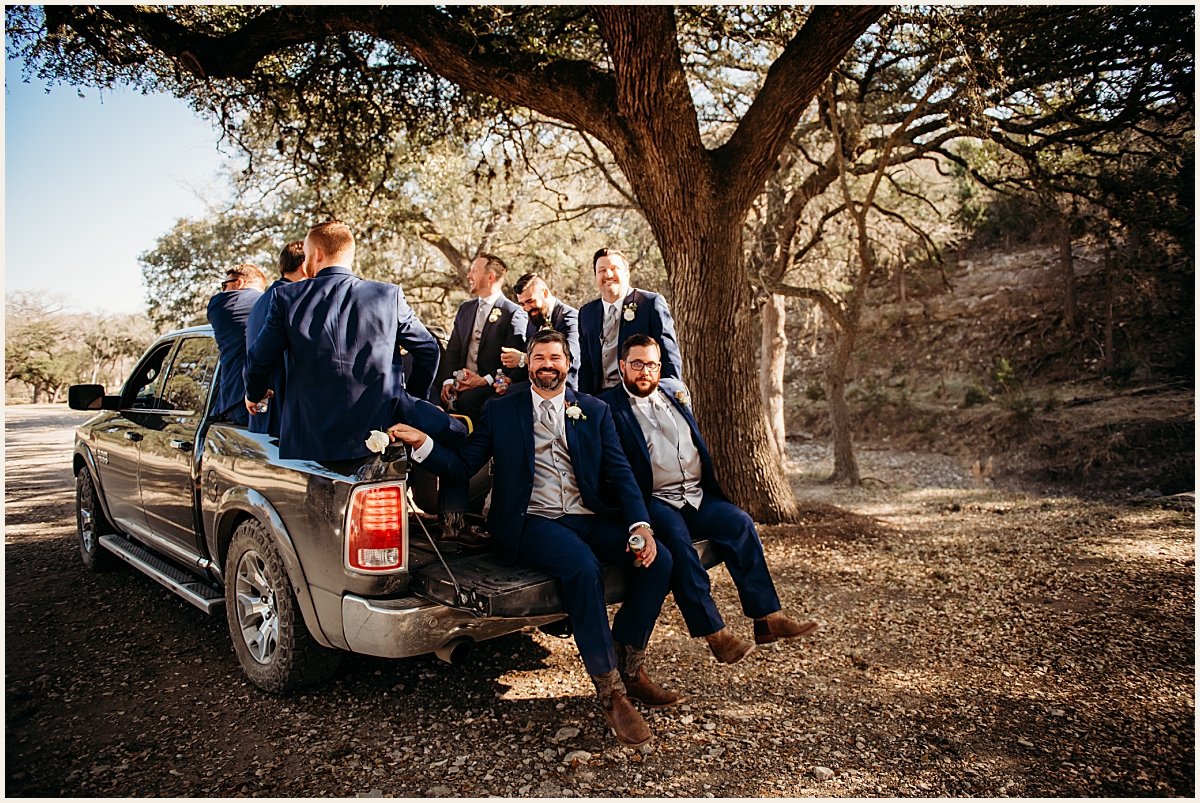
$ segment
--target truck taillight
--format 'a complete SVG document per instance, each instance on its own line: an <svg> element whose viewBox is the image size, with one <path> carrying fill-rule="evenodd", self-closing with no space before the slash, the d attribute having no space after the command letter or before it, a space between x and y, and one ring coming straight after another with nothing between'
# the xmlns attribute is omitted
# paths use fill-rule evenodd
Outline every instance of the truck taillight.
<svg viewBox="0 0 1200 803"><path fill-rule="evenodd" d="M352 491L346 529L345 563L349 570L366 573L390 573L405 569L407 562L407 521L404 485L384 485L359 488Z"/></svg>

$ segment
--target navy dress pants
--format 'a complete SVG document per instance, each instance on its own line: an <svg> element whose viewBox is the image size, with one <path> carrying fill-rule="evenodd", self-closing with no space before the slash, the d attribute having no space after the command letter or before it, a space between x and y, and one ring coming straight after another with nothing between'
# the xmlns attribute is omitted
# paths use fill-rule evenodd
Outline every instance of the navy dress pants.
<svg viewBox="0 0 1200 803"><path fill-rule="evenodd" d="M672 554L661 547L650 567L635 567L633 554L625 551L628 531L614 520L595 515L565 515L555 520L526 514L517 557L517 563L538 569L556 578L560 584L560 595L571 620L576 644L589 675L601 675L617 668L614 641L636 648L646 647L668 590L672 569ZM610 630L604 595L601 561L627 565L629 574L625 600L615 616Z"/></svg>
<svg viewBox="0 0 1200 803"><path fill-rule="evenodd" d="M695 637L711 635L725 626L712 598L709 576L691 542L693 536L711 541L722 558L739 594L744 614L752 618L760 618L779 610L781 605L766 564L761 542L752 519L740 508L711 494L705 494L698 510L687 504L677 509L656 498L651 498L647 506L659 545L672 553L673 565L670 588L691 635Z"/></svg>

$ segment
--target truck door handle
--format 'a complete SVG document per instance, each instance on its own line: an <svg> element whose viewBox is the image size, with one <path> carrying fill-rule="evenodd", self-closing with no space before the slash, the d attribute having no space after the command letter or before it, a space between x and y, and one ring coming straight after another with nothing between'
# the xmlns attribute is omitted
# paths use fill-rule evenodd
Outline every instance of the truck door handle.
<svg viewBox="0 0 1200 803"><path fill-rule="evenodd" d="M176 439L171 439L169 443L170 448L182 451L190 451L193 445L192 442Z"/></svg>
<svg viewBox="0 0 1200 803"><path fill-rule="evenodd" d="M127 441L136 442L140 441L144 438L140 433L131 431L127 431L124 433L124 437Z"/></svg>

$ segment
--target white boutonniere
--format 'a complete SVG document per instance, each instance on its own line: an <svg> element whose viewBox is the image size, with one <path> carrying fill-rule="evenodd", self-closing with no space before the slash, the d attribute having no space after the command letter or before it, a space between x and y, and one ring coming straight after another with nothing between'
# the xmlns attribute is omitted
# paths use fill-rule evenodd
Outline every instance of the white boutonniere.
<svg viewBox="0 0 1200 803"><path fill-rule="evenodd" d="M564 411L566 417L574 421L582 420L586 421L587 417L582 411L577 403L568 402L565 404Z"/></svg>
<svg viewBox="0 0 1200 803"><path fill-rule="evenodd" d="M674 395L676 400L683 406L690 406L690 396L686 390L681 389L676 391Z"/></svg>
<svg viewBox="0 0 1200 803"><path fill-rule="evenodd" d="M494 307L491 312L487 319L489 323L495 323L501 316L502 312L500 308Z"/></svg>
<svg viewBox="0 0 1200 803"><path fill-rule="evenodd" d="M635 317L637 309L637 305L634 301L624 306L623 317L625 321L633 321Z"/></svg>
<svg viewBox="0 0 1200 803"><path fill-rule="evenodd" d="M387 433L373 429L365 442L368 449L375 453L383 453L390 443L390 439Z"/></svg>

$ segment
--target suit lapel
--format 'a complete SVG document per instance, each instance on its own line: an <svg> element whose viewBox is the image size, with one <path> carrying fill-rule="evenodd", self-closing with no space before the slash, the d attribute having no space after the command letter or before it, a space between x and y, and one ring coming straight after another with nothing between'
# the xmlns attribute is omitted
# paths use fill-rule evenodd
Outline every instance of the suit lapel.
<svg viewBox="0 0 1200 803"><path fill-rule="evenodd" d="M535 469L532 402L532 390L530 389L523 394L526 398L526 403L518 405L518 421L520 429L520 437L525 455L530 477L534 476Z"/></svg>
<svg viewBox="0 0 1200 803"><path fill-rule="evenodd" d="M455 325L460 340L464 345L469 344L472 333L477 306L477 302L472 304L463 304L460 308Z"/></svg>
<svg viewBox="0 0 1200 803"><path fill-rule="evenodd" d="M577 402L575 394L568 388L565 392L564 415L563 419L564 433L569 455L577 482L581 490L584 488L584 480L581 475L580 466L585 465L584 456L582 452L583 444L579 436L578 428L586 424L582 419L574 420L567 413L568 406Z"/></svg>
<svg viewBox="0 0 1200 803"><path fill-rule="evenodd" d="M637 433L640 437L635 438L639 448L639 453L647 467L651 466L650 456L646 439L643 434L639 423L634 412L632 403L627 394L622 393L616 396L616 400L609 406L613 411L632 432Z"/></svg>

